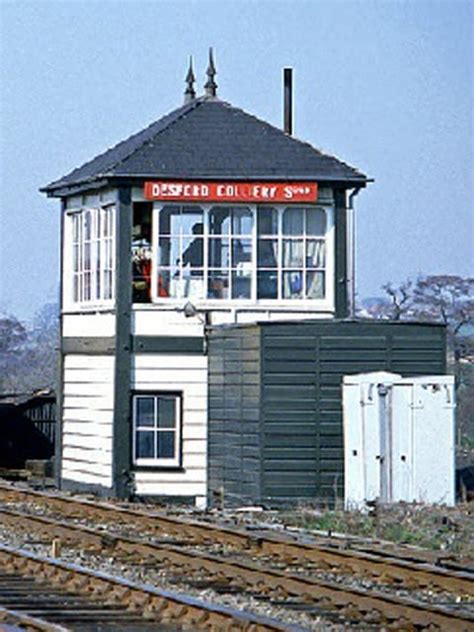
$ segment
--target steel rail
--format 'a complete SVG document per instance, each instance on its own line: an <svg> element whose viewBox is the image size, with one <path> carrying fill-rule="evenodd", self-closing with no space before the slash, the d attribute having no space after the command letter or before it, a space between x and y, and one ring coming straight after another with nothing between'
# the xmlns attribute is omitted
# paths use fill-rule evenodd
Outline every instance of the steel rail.
<svg viewBox="0 0 474 632"><path fill-rule="evenodd" d="M426 563L371 552L342 549L335 549L328 545L298 542L288 538L252 533L185 519L175 518L158 513L123 508L107 503L67 497L38 491L19 489L9 485L0 485L0 496L13 499L17 497L30 498L58 509L62 515L102 520L107 519L119 524L133 525L142 530L163 532L182 541L206 545L218 543L251 552L256 556L276 558L288 565L313 564L316 569L349 574L354 574L412 588L427 588L465 595L474 596L474 574L464 571L452 571Z"/></svg>
<svg viewBox="0 0 474 632"><path fill-rule="evenodd" d="M138 564L148 563L152 560L171 569L179 569L179 574L189 579L194 575L204 576L210 587L216 581L229 587L269 598L299 599L303 603L313 603L339 610L344 617L372 623L397 623L397 629L409 629L409 625L425 628L436 625L440 630L463 631L474 628L474 615L448 607L443 607L373 591L345 587L337 583L289 573L255 564L183 549L169 544L143 542L135 538L113 535L81 525L73 525L48 518L0 509L0 516L4 524L8 523L16 529L33 530L47 536L48 541L57 536L71 545L89 545L96 550L111 549L118 559Z"/></svg>
<svg viewBox="0 0 474 632"><path fill-rule="evenodd" d="M279 622L270 618L243 612L198 600L192 597L157 588L150 585L136 583L101 572L95 571L76 565L37 555L21 549L0 545L0 567L4 567L8 573L29 577L52 586L101 599L107 605L126 605L128 612L138 614L147 622L155 621L164 624L179 624L185 631L205 630L209 632L303 632L300 627Z"/></svg>
<svg viewBox="0 0 474 632"><path fill-rule="evenodd" d="M18 611L1 607L0 608L0 630L2 630L2 626L10 626L6 629L13 631L18 630L24 630L27 632L69 632L69 630L65 627L48 622L40 618L30 616Z"/></svg>

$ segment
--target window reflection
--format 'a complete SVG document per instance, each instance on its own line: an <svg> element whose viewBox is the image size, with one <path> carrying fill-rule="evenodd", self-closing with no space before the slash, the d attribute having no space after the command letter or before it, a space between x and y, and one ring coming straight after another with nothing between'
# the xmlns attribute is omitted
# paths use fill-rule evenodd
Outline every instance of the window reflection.
<svg viewBox="0 0 474 632"><path fill-rule="evenodd" d="M159 211L158 232L159 232L157 261L158 265L158 286L157 291L158 297L165 297L202 299L204 295L204 212L199 206L188 205L190 206L165 206Z"/></svg>
<svg viewBox="0 0 474 632"><path fill-rule="evenodd" d="M258 234L262 236L271 235L278 235L278 213L277 209L259 206L257 209L257 222Z"/></svg>
<svg viewBox="0 0 474 632"><path fill-rule="evenodd" d="M296 298L303 298L303 275L302 271L297 271L293 272L283 272L283 278L282 276L283 283L282 292L283 298L293 299Z"/></svg>
<svg viewBox="0 0 474 632"><path fill-rule="evenodd" d="M306 214L306 234L314 236L324 236L326 233L326 214L324 210L315 208L316 209L307 209Z"/></svg>
<svg viewBox="0 0 474 632"><path fill-rule="evenodd" d="M208 277L208 297L212 299L225 299L229 298L229 270L216 270L214 271L210 271Z"/></svg>
<svg viewBox="0 0 474 632"><path fill-rule="evenodd" d="M283 234L288 235L302 235L304 230L303 225L304 220L303 209L299 208L288 208L284 210L283 217Z"/></svg>
<svg viewBox="0 0 474 632"><path fill-rule="evenodd" d="M257 294L260 299L274 299L278 298L278 275L277 271L258 271L257 276Z"/></svg>
<svg viewBox="0 0 474 632"><path fill-rule="evenodd" d="M259 239L257 246L257 264L259 268L274 268L278 267L278 241L273 239Z"/></svg>

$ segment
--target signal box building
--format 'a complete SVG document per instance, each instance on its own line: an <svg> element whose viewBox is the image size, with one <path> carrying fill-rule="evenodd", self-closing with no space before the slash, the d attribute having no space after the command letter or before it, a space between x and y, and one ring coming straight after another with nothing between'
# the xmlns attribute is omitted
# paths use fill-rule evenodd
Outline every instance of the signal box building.
<svg viewBox="0 0 474 632"><path fill-rule="evenodd" d="M386 369L407 374L444 372L444 329L437 327L348 321L352 278L350 232L351 200L370 181L362 172L292 136L289 104L285 111L286 129L281 130L218 98L211 55L204 96L195 96L193 70L188 73L184 105L43 189L46 195L61 199L61 381L57 443L59 487L124 498L133 495L194 501L202 507L217 495L236 502L274 502L334 495L343 485L341 378L346 373Z"/></svg>

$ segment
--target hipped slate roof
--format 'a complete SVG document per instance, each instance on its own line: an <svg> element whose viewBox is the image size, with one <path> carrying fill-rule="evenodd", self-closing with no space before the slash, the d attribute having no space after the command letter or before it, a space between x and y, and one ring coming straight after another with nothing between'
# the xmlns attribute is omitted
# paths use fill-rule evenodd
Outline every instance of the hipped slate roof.
<svg viewBox="0 0 474 632"><path fill-rule="evenodd" d="M51 183L41 190L51 195L59 195L59 191L99 180L121 178L141 179L162 178L185 179L297 179L346 183L350 186L363 185L368 179L364 174L334 157L324 154L307 143L298 140L279 129L215 97L200 97L179 108L58 180Z"/></svg>

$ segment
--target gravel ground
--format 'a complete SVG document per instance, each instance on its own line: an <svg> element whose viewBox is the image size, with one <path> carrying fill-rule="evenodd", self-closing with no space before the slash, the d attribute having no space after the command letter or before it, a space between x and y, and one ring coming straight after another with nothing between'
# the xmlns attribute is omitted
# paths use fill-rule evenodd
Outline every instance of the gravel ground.
<svg viewBox="0 0 474 632"><path fill-rule="evenodd" d="M334 624L329 620L290 611L263 603L255 598L241 594L237 595L223 595L209 589L200 590L186 583L182 577L171 576L163 569L135 566L118 561L107 555L106 550L102 556L75 549L64 549L63 555L65 560L76 561L86 566L169 589L171 582L173 590L184 592L200 598L242 609L249 610L297 624L308 630L328 630L349 629L347 624L342 627ZM295 574L335 582L349 588L359 588L365 590L375 589L388 594L419 599L426 602L438 604L456 604L464 609L474 606L473 599L462 595L428 590L410 590L352 575L343 575L332 572L323 572L296 566L288 566L271 559L264 559L265 565ZM156 539L151 532L147 533L145 529L138 534L135 527L106 523L98 524L84 519L76 518L67 521L102 530L112 534L143 538L151 543ZM190 546L186 547L198 552L210 553L261 564L262 558L239 552L217 544L211 547ZM9 504L12 508L34 514L64 519L60 514L51 511L44 505L26 502ZM35 544L18 534L14 534L23 546L42 546L41 553L48 554L50 546ZM13 534L3 531L2 537L11 538ZM166 541L166 536L160 533L160 542ZM175 539L170 535L171 542ZM363 629L369 629L366 624Z"/></svg>
<svg viewBox="0 0 474 632"><path fill-rule="evenodd" d="M365 590L376 590L383 593L412 598L428 603L437 604L450 604L469 607L474 607L474 599L466 595L461 595L427 588L420 589L400 587L380 580L328 571L296 565L288 565L276 559L253 556L249 553L216 543L212 545L200 546L193 545L187 546L180 540L180 548L198 552L221 556L231 560L239 560L256 564L264 564L268 567L298 575L337 583L348 588L359 588ZM159 539L154 531L146 531L146 525L137 533L136 526L130 526L107 522L99 523L80 518L67 518L68 522L79 525L101 530L112 535L143 539L147 542L161 543L169 541L172 545L175 541L175 536L160 532ZM27 503L13 503L11 507L18 510L35 515L40 515L61 520L65 517L43 505L25 502Z"/></svg>
<svg viewBox="0 0 474 632"><path fill-rule="evenodd" d="M186 583L186 578L176 576L171 583L169 575L163 570L133 565L128 565L116 560L105 553L101 555L78 549L64 546L58 559L137 582L150 584L158 588L165 589L195 597L199 599L243 611L252 612L263 616L270 617L289 624L296 625L309 632L342 632L349 629L360 630L378 630L379 626L362 626L334 623L326 617L311 615L264 603L252 597L241 594L220 594L210 589L200 590ZM43 542L39 539L21 533L12 531L0 525L0 542L10 546L19 547L44 556L49 556L51 552L51 542Z"/></svg>

